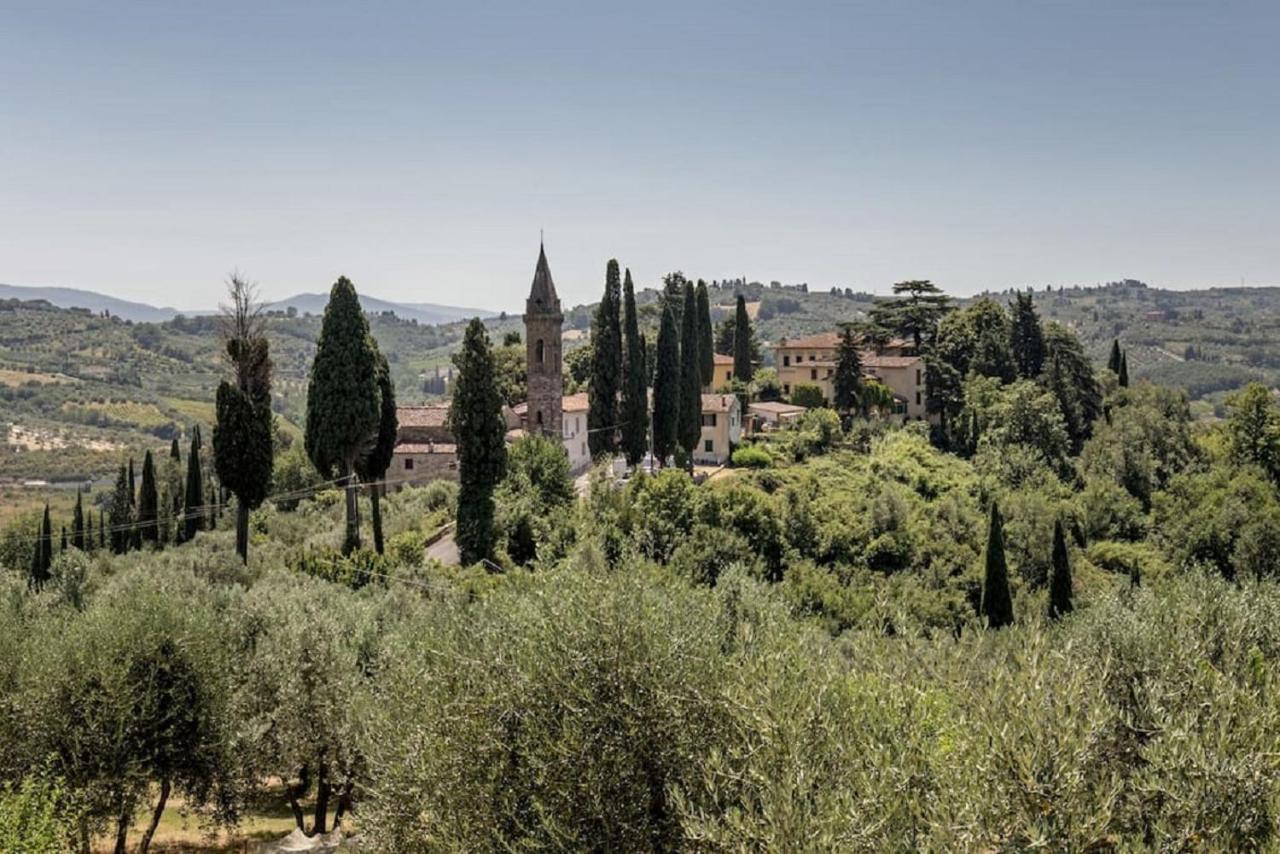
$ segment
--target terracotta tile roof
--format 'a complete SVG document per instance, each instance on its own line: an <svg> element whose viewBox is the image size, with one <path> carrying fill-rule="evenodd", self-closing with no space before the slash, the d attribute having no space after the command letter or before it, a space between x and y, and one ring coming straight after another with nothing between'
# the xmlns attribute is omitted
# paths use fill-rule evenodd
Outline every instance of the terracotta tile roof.
<svg viewBox="0 0 1280 854"><path fill-rule="evenodd" d="M398 443L394 449L393 454L415 455L438 454L456 454L457 449L455 444L435 443Z"/></svg>
<svg viewBox="0 0 1280 854"><path fill-rule="evenodd" d="M727 355L716 353L713 357L713 364L731 366L734 364L734 357Z"/></svg>
<svg viewBox="0 0 1280 854"><path fill-rule="evenodd" d="M780 349L811 349L834 348L839 347L840 335L835 332L824 332L805 337L792 339L781 339L776 346Z"/></svg>
<svg viewBox="0 0 1280 854"><path fill-rule="evenodd" d="M506 432L505 437L508 442L512 442L525 437L528 435L527 431L522 428L514 428Z"/></svg>
<svg viewBox="0 0 1280 854"><path fill-rule="evenodd" d="M714 412L729 412L731 408L736 400L736 396L731 394L703 394L701 397L701 410L703 413Z"/></svg>
<svg viewBox="0 0 1280 854"><path fill-rule="evenodd" d="M870 354L862 354L861 359L863 367L884 368L901 368L910 367L923 362L920 356L882 356Z"/></svg>
<svg viewBox="0 0 1280 854"><path fill-rule="evenodd" d="M588 410L589 406L589 400L588 393L584 392L565 396L562 402L562 408L564 412L584 412Z"/></svg>
<svg viewBox="0 0 1280 854"><path fill-rule="evenodd" d="M396 413L399 426L404 427L445 427L449 410L449 404L436 404L434 405L397 407Z"/></svg>

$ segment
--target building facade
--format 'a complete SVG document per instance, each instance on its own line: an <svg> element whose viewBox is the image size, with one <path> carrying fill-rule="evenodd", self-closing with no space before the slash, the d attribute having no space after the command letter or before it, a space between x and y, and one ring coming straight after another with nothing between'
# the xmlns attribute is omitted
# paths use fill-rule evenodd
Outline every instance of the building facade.
<svg viewBox="0 0 1280 854"><path fill-rule="evenodd" d="M863 375L878 380L892 392L896 402L894 415L910 419L923 419L926 414L926 396L925 365L922 358L914 354L911 342L895 338L877 350L865 349L860 354ZM789 397L799 385L815 385L829 402L834 399L834 377L841 337L837 332L825 332L801 338L780 340L775 348L776 367L784 395Z"/></svg>
<svg viewBox="0 0 1280 854"><path fill-rule="evenodd" d="M386 476L392 489L399 489L406 485L420 485L435 480L458 480L457 448L452 434L448 427L449 404L397 407L398 431L391 464Z"/></svg>
<svg viewBox="0 0 1280 854"><path fill-rule="evenodd" d="M735 394L702 394L701 399L701 433L698 446L692 455L696 463L720 465L728 461L734 448L741 440L742 430L741 403Z"/></svg>

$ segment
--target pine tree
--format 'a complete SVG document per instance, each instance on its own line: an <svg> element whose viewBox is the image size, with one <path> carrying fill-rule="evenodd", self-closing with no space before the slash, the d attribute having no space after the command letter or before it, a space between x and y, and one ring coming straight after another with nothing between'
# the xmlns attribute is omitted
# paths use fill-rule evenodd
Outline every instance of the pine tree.
<svg viewBox="0 0 1280 854"><path fill-rule="evenodd" d="M260 307L255 298L255 287L234 274L229 281L231 304L224 317L224 347L233 369L233 380L220 382L216 394L216 421L213 434L214 466L220 483L236 496L236 550L243 563L247 564L250 513L265 500L271 481L273 462L273 415L271 409L272 364Z"/></svg>
<svg viewBox="0 0 1280 854"><path fill-rule="evenodd" d="M33 556L28 581L30 586L37 589L49 580L52 561L52 534L49 508L46 503L43 516L37 527L37 535L34 543Z"/></svg>
<svg viewBox="0 0 1280 854"><path fill-rule="evenodd" d="M188 455L181 527L181 542L190 542L198 532L205 529L204 490L200 457L201 443L200 427L195 425Z"/></svg>
<svg viewBox="0 0 1280 854"><path fill-rule="evenodd" d="M677 425L677 438L679 445L685 453L688 466L692 471L693 455L701 436L701 362L699 354L700 338L695 290L692 284L686 283L680 351L680 378Z"/></svg>
<svg viewBox="0 0 1280 854"><path fill-rule="evenodd" d="M653 387L653 409L652 442L654 456L664 465L675 449L680 398L680 375L681 371L680 346L674 313L669 303L664 306L657 342L655 373Z"/></svg>
<svg viewBox="0 0 1280 854"><path fill-rule="evenodd" d="M734 379L746 383L750 383L753 377L754 367L752 360L752 333L750 317L747 310L744 295L739 294L736 301L735 318L735 326L733 348L734 364L733 371Z"/></svg>
<svg viewBox="0 0 1280 854"><path fill-rule="evenodd" d="M1014 617L1005 554L1002 521L997 503L993 501L991 507L988 541L985 557L985 576L980 609L980 615L986 619L989 628L1000 628L1013 623Z"/></svg>
<svg viewBox="0 0 1280 854"><path fill-rule="evenodd" d="M703 387L710 387L714 379L714 355L713 333L710 315L710 301L706 281L699 279L696 286L698 351L701 381Z"/></svg>
<svg viewBox="0 0 1280 854"><path fill-rule="evenodd" d="M1127 361L1127 352L1123 352L1121 356L1120 365L1118 374L1119 386L1125 388L1129 387L1130 382Z"/></svg>
<svg viewBox="0 0 1280 854"><path fill-rule="evenodd" d="M1118 339L1113 339L1113 342L1108 361L1107 366L1114 374L1119 375L1121 366L1122 354Z"/></svg>
<svg viewBox="0 0 1280 854"><path fill-rule="evenodd" d="M1045 358L1045 345L1042 325L1035 308L1032 294L1028 292L1017 292L1011 305L1010 348L1019 377L1033 380L1041 375Z"/></svg>
<svg viewBox="0 0 1280 854"><path fill-rule="evenodd" d="M340 277L332 287L311 369L308 391L305 439L306 450L317 470L327 479L338 475L346 479L346 534L343 549L346 554L360 546L356 465L379 426L378 363L367 320L353 285L346 277Z"/></svg>
<svg viewBox="0 0 1280 854"><path fill-rule="evenodd" d="M639 330L633 283L628 268L624 277L623 329L625 344L622 396L620 418L622 430L622 447L629 465L633 467L639 464L644 457L648 428L647 372L644 343Z"/></svg>
<svg viewBox="0 0 1280 854"><path fill-rule="evenodd" d="M117 478L110 507L110 536L112 553L122 554L130 549L133 529L132 521L131 502L129 496L127 468L121 464Z"/></svg>
<svg viewBox="0 0 1280 854"><path fill-rule="evenodd" d="M621 288L618 261L612 258L607 264L605 288L593 322L590 388L588 414L588 444L592 456L615 453L618 419L618 396L621 382L622 354L620 319Z"/></svg>
<svg viewBox="0 0 1280 854"><path fill-rule="evenodd" d="M464 563L471 564L491 557L494 543L494 511L493 492L503 476L506 464L505 425L501 410L502 399L496 384L494 355L483 323L476 317L467 327L461 349L452 359L457 370L449 416L450 428L457 441L460 487L457 510L456 539Z"/></svg>
<svg viewBox="0 0 1280 854"><path fill-rule="evenodd" d="M1072 611L1072 580L1066 541L1061 520L1056 520L1054 530L1052 552L1052 565L1049 588L1048 614L1050 619L1056 619Z"/></svg>
<svg viewBox="0 0 1280 854"><path fill-rule="evenodd" d="M158 514L159 507L155 468L152 454L149 449L144 455L137 508L137 525L142 542L154 545L159 543Z"/></svg>
<svg viewBox="0 0 1280 854"><path fill-rule="evenodd" d="M82 498L84 494L78 487L76 497L76 501L73 512L73 522L72 545L81 551L86 551L86 542L85 521Z"/></svg>
<svg viewBox="0 0 1280 854"><path fill-rule="evenodd" d="M384 542L380 501L386 487L382 482L392 462L398 431L397 407L394 385L385 355L378 351L378 375L380 398L380 420L376 440L358 467L358 473L361 479L369 484L372 524L376 554L384 554Z"/></svg>
<svg viewBox="0 0 1280 854"><path fill-rule="evenodd" d="M837 355L837 362L833 380L835 403L838 410L847 414L859 406L862 395L862 372L859 352L852 328L846 325L843 331Z"/></svg>

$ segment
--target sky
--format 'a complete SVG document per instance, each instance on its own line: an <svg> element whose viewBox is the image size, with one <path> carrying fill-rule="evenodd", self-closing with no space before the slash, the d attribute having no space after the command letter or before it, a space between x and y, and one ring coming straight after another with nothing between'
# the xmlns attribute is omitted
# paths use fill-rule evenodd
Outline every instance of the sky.
<svg viewBox="0 0 1280 854"><path fill-rule="evenodd" d="M0 3L0 282L78 287L186 310L214 306L232 269L256 280L267 299L325 290L343 274L363 293L393 300L519 310L530 284L541 232L563 302L574 305L598 298L608 258L616 258L646 287L674 269L711 280L738 277L887 293L895 280L929 278L956 295L1023 285L1090 284L1131 276L1167 288L1280 284L1280 3L1185 2L801 2L239 3Z"/></svg>

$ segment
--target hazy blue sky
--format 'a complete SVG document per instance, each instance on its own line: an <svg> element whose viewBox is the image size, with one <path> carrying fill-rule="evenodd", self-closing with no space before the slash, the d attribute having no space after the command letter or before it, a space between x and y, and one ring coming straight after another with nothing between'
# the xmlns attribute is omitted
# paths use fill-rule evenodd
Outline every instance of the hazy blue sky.
<svg viewBox="0 0 1280 854"><path fill-rule="evenodd" d="M1027 284L1094 282L1130 275L1173 288L1280 281L1280 3L1169 2L761 3L261 3L13 3L0 1L0 282L89 288L182 308L215 304L226 273L238 266L274 297L323 289L345 272L363 292L393 299L518 309L530 281L541 227L561 296L571 304L596 298L607 258L616 257L647 285L674 268L709 279L737 276L884 291L895 279L929 277L956 293Z"/></svg>

